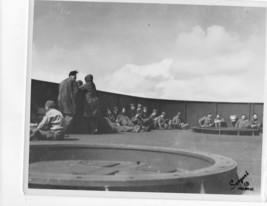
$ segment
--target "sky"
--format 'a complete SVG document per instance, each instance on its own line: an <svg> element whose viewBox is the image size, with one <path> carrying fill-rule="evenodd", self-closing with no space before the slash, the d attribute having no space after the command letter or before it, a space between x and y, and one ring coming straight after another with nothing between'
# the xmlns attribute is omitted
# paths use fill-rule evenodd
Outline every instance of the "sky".
<svg viewBox="0 0 267 206"><path fill-rule="evenodd" d="M121 3L36 1L34 7L33 39L32 56L32 68L31 77L35 79L58 83L68 77L68 73L72 70L79 70L77 78L83 80L86 74L93 74L95 83L98 90L143 97L162 99L233 102L263 102L264 92L265 49L266 23L266 12L264 8L248 7L189 5L178 5L138 3Z"/></svg>

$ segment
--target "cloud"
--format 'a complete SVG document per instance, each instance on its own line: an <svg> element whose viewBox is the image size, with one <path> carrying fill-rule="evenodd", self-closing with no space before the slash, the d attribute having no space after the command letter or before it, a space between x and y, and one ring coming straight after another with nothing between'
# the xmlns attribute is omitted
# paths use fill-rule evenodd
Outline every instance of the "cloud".
<svg viewBox="0 0 267 206"><path fill-rule="evenodd" d="M218 25L214 25L206 29L196 26L189 31L178 34L172 54L168 57L159 62L143 65L126 65L118 69L111 75L105 79L105 85L108 90L128 94L157 98L185 100L222 101L263 101L264 73L264 44L261 43L260 37L253 35L246 39L242 39L237 33L226 31L224 27Z"/></svg>
<svg viewBox="0 0 267 206"><path fill-rule="evenodd" d="M120 69L115 71L112 75L106 77L105 82L105 88L107 88L111 91L135 95L146 96L155 96L158 92L156 88L158 83L163 81L167 81L171 78L170 68L173 63L173 59L165 59L160 62L141 66L130 64L124 66Z"/></svg>
<svg viewBox="0 0 267 206"><path fill-rule="evenodd" d="M55 45L48 49L40 49L34 43L32 49L32 78L42 80L54 82L59 82L66 78L68 74L71 70L78 70L79 72L77 78L83 80L86 75L90 73L94 75L96 81L103 81L102 78L106 75L112 74L117 68L122 66L121 61L127 62L131 62L131 56L124 52L119 48L115 46L113 47L108 45L104 46L96 44L90 43L92 44L84 44L83 46L73 49L65 48Z"/></svg>

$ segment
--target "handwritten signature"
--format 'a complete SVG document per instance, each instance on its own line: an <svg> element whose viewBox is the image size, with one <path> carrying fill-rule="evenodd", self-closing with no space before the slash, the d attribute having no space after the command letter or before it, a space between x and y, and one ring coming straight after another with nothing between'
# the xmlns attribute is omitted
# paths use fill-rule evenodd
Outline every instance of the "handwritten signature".
<svg viewBox="0 0 267 206"><path fill-rule="evenodd" d="M232 187L233 185L232 190L234 190L238 185L238 188L236 189L244 191L247 190L253 191L255 189L252 187L247 187L249 186L249 182L248 181L244 181L245 179L245 178L250 174L246 171L244 175L236 181L235 182L232 178L229 183ZM240 185L241 183L241 187Z"/></svg>

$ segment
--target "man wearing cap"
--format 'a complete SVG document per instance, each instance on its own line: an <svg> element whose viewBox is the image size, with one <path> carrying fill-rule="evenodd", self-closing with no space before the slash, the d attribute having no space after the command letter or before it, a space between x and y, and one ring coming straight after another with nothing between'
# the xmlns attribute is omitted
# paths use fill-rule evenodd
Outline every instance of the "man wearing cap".
<svg viewBox="0 0 267 206"><path fill-rule="evenodd" d="M248 119L247 119L245 114L244 113L241 117L241 119L239 119L236 123L235 127L239 129L247 129L248 128L250 123Z"/></svg>
<svg viewBox="0 0 267 206"><path fill-rule="evenodd" d="M214 120L212 114L213 113L208 113L208 115L203 117L199 119L199 123L200 127L214 127Z"/></svg>
<svg viewBox="0 0 267 206"><path fill-rule="evenodd" d="M250 122L249 123L249 128L256 129L260 129L262 125L261 121L259 119L257 114L255 113L254 113L252 118Z"/></svg>
<svg viewBox="0 0 267 206"><path fill-rule="evenodd" d="M45 107L46 113L42 120L39 124L35 130L34 128L30 137L30 140L39 140L37 139L44 140L59 140L64 139L66 124L65 120L61 112L55 109L55 105L54 101L49 100L45 103Z"/></svg>
<svg viewBox="0 0 267 206"><path fill-rule="evenodd" d="M112 114L114 121L115 122L119 114L119 112L118 107L114 106L116 107L113 107L113 113Z"/></svg>
<svg viewBox="0 0 267 206"><path fill-rule="evenodd" d="M131 119L136 116L136 109L134 104L132 102L130 105L130 110L128 111L128 115L127 116Z"/></svg>
<svg viewBox="0 0 267 206"><path fill-rule="evenodd" d="M149 131L153 129L153 119L155 118L156 114L157 113L153 110L152 114L150 115L148 115L147 108L148 107L143 107L143 110L141 114L142 126L142 127L145 131Z"/></svg>
<svg viewBox="0 0 267 206"><path fill-rule="evenodd" d="M164 112L162 112L161 115L156 118L156 129L166 129L168 128L168 124L167 123L168 119L165 119L165 117L166 113Z"/></svg>
<svg viewBox="0 0 267 206"><path fill-rule="evenodd" d="M188 125L188 123L184 123L181 116L182 116L181 112L178 112L176 116L174 116L172 120L169 121L169 128L178 129L183 129L187 127Z"/></svg>
<svg viewBox="0 0 267 206"><path fill-rule="evenodd" d="M117 116L116 123L118 123L118 125L125 126L133 126L133 124L129 117L126 115L126 111L125 107L123 107L120 114Z"/></svg>
<svg viewBox="0 0 267 206"><path fill-rule="evenodd" d="M76 76L78 72L79 71L71 71L69 74L69 78L68 78L64 80L60 83L59 88L58 103L59 109L63 114L65 118L66 122L66 132L70 132L72 126L72 122L73 118L76 114L76 95L78 91L78 85L76 81Z"/></svg>

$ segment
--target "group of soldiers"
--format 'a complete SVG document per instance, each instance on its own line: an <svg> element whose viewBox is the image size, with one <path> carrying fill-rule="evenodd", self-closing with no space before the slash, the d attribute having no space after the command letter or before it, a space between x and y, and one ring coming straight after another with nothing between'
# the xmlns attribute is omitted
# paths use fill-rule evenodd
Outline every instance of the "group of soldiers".
<svg viewBox="0 0 267 206"><path fill-rule="evenodd" d="M93 81L93 75L89 74L85 77L85 84L82 83L82 81L76 81L77 77L77 71L71 71L68 78L64 79L59 85L58 104L58 111L55 101L49 100L45 103L45 107L46 113L42 120L37 127L32 129L30 138L31 140L38 139L51 139L56 140L63 139L66 133L68 133L72 130L74 126L75 118L80 116L84 117L84 121L90 129L92 133L98 133L98 124L100 116L99 107L99 100L98 102L96 87Z"/></svg>
<svg viewBox="0 0 267 206"><path fill-rule="evenodd" d="M148 110L149 109L145 106L140 105L142 104L137 104L137 108L133 103L130 104L130 108L127 112L126 107L122 107L120 113L118 107L114 107L112 112L109 107L106 110L105 116L104 118L112 124L115 125L128 128L132 127L134 132L143 131L149 131L155 129L185 129L188 125L189 124L183 122L181 112L178 112L176 116L175 116L171 119L167 119L166 117L166 113L162 111L160 115L158 115L157 109L153 109L151 113L149 115Z"/></svg>
<svg viewBox="0 0 267 206"><path fill-rule="evenodd" d="M79 79L77 82L77 71L71 71L68 78L64 79L59 85L58 106L53 100L48 100L45 104L46 114L36 128L32 128L30 138L31 140L38 139L50 139L57 140L62 139L69 133L82 125L86 126L75 131L83 130L85 127L88 133L93 133L91 134L110 132L132 132L149 131L153 129L182 129L187 127L188 125L182 121L181 113L179 112L174 118L169 120L165 118L166 115L164 111L159 115L157 115L158 111L154 109L151 114L148 114L147 107L142 107L142 105L138 104L136 109L134 104L130 104L130 110L127 112L125 107L121 108L121 113L115 106L112 112L108 109L106 115L102 116L100 113L99 102L97 95L96 87L93 81L93 75L89 74L85 77L85 85Z"/></svg>
<svg viewBox="0 0 267 206"><path fill-rule="evenodd" d="M252 116L251 120L248 120L245 114L241 115L241 119L240 117L239 119L237 115L231 115L230 118L231 123L232 121L232 126L238 129L259 129L262 127L262 123L259 119L257 114L255 112ZM213 118L212 114L210 112L208 115L203 117L199 119L199 123L200 127L226 127L226 123L224 118L219 114L216 115L216 118Z"/></svg>
<svg viewBox="0 0 267 206"><path fill-rule="evenodd" d="M121 108L120 113L117 107L114 107L112 112L108 107L104 116L100 115L99 101L97 95L96 87L93 81L93 75L89 74L85 77L85 85L80 80L76 81L78 71L71 71L68 77L59 84L58 107L54 101L48 100L45 105L46 114L36 128L32 128L30 139L51 139L55 140L64 139L65 135L71 132L76 126L77 132L79 132L84 129L77 128L77 126L84 125L88 133L96 134L96 133L119 132L132 132L149 131L155 129L185 129L188 127L188 123L183 122L181 111L171 119L166 118L166 114L163 110L159 115L157 109L153 109L149 115L148 108L138 103L136 108L133 102L127 112L126 107ZM254 114L250 121L246 119L246 115L242 115L239 120L235 114L231 120L234 126L239 129L248 128L259 129L262 125L258 118L258 114ZM221 127L226 126L224 119L218 114L214 120L211 113L199 120L200 127Z"/></svg>

